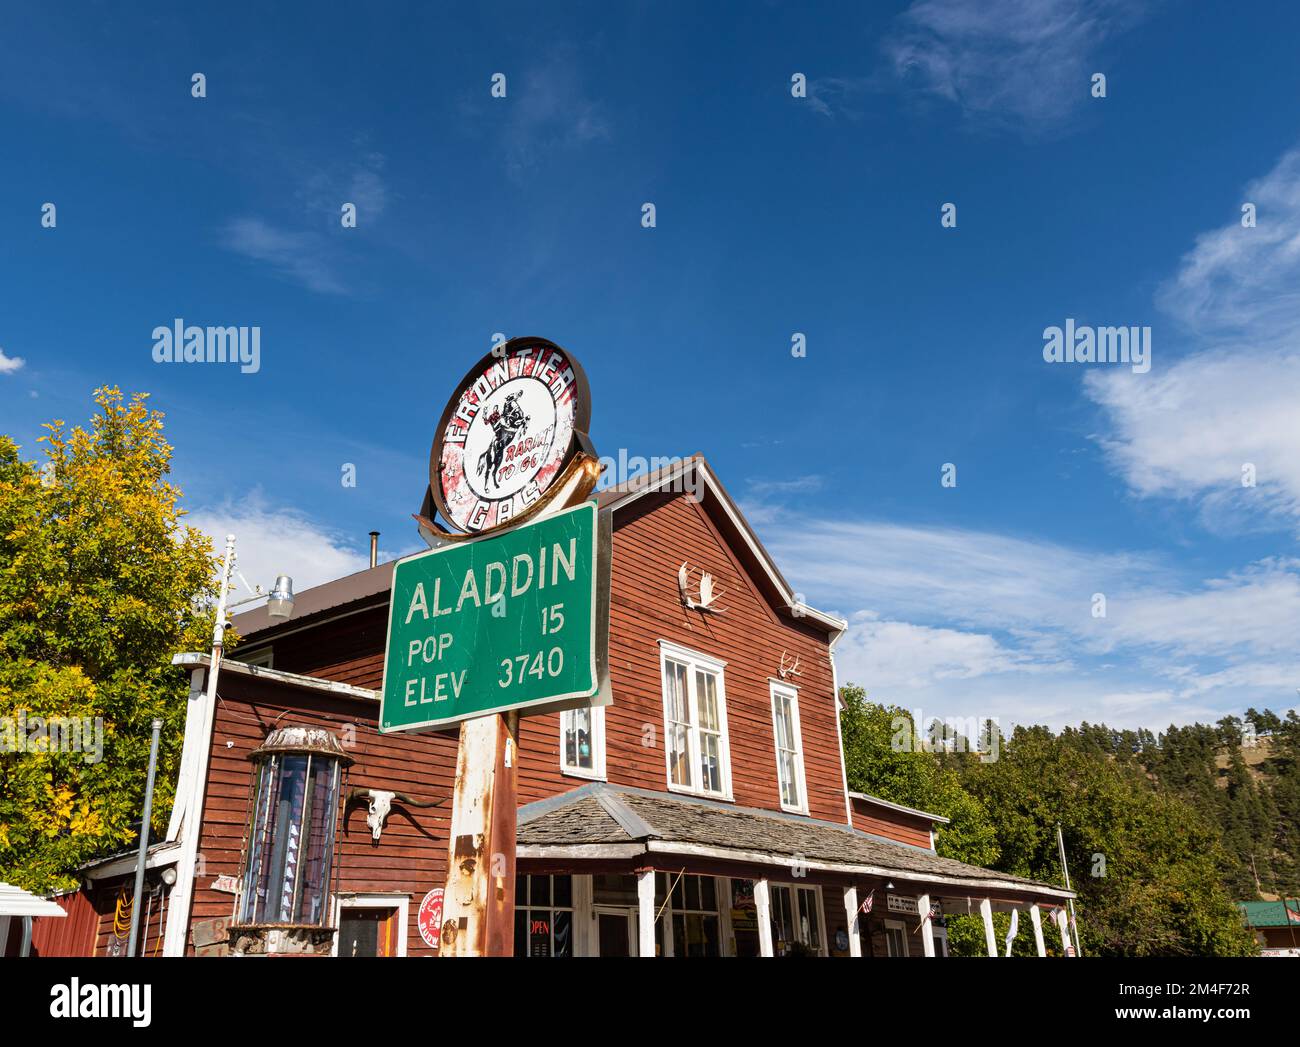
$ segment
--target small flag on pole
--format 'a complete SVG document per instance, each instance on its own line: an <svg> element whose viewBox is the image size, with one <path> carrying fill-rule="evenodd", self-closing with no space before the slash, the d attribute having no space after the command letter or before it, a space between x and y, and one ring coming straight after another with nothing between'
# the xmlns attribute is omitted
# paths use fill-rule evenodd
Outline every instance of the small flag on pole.
<svg viewBox="0 0 1300 1047"><path fill-rule="evenodd" d="M862 903L859 910L864 914L868 914L872 911L874 891L874 888L867 896Z"/></svg>
<svg viewBox="0 0 1300 1047"><path fill-rule="evenodd" d="M1009 957L1011 953L1012 942L1016 937L1018 933L1018 925L1019 909L1013 909L1010 923L1010 927L1005 939L1006 948L1005 951L1005 956Z"/></svg>

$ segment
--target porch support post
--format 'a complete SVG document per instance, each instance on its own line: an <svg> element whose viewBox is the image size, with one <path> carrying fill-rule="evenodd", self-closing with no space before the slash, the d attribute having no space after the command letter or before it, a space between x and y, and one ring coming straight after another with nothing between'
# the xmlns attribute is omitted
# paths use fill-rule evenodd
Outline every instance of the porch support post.
<svg viewBox="0 0 1300 1047"><path fill-rule="evenodd" d="M1056 909L1055 917L1060 935L1063 949L1063 956L1074 956L1074 950L1068 923L1068 917L1065 907L1061 906Z"/></svg>
<svg viewBox="0 0 1300 1047"><path fill-rule="evenodd" d="M930 913L931 905L931 898L928 892L917 897L917 910L921 921L920 926L923 955L927 957L935 957L933 926Z"/></svg>
<svg viewBox="0 0 1300 1047"><path fill-rule="evenodd" d="M843 890L843 901L847 923L849 943L849 953L851 957L857 957L862 955L861 940L858 930L858 894L855 886L845 886Z"/></svg>
<svg viewBox="0 0 1300 1047"><path fill-rule="evenodd" d="M1029 906L1029 912L1032 925L1037 957L1046 957L1045 943L1043 936L1040 908L1036 902Z"/></svg>
<svg viewBox="0 0 1300 1047"><path fill-rule="evenodd" d="M764 878L754 880L754 896L759 940L760 956L769 957L774 955L770 909L769 881Z"/></svg>
<svg viewBox="0 0 1300 1047"><path fill-rule="evenodd" d="M980 900L979 908L984 927L987 955L994 957L998 956L992 913L991 899L985 897Z"/></svg>
<svg viewBox="0 0 1300 1047"><path fill-rule="evenodd" d="M638 908L638 952L640 957L655 957L655 873L653 869L637 870Z"/></svg>

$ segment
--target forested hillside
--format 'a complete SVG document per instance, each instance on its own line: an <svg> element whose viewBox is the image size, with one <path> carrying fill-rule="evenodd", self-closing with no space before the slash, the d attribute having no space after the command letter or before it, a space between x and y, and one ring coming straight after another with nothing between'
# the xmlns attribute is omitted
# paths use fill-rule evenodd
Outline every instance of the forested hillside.
<svg viewBox="0 0 1300 1047"><path fill-rule="evenodd" d="M845 756L850 788L944 815L953 820L937 837L940 854L1049 882L1062 883L1055 829L1061 823L1078 909L1085 955L1238 955L1255 953L1256 945L1233 902L1297 891L1300 718L1247 710L1253 733L1231 716L1213 726L1170 727L1164 733L1121 731L1088 723L1056 733L1045 727L1019 727L1006 737L985 725L975 742L935 725L919 734L907 711L869 703L863 690L851 685L842 689ZM969 917L949 919L949 938L957 952L981 952L983 934ZM1033 948L1021 934L1012 953Z"/></svg>

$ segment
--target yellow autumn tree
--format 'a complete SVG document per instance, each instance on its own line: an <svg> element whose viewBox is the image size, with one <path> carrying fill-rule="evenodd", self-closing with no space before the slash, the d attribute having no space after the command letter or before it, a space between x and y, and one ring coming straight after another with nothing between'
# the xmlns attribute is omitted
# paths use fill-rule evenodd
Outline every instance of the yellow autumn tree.
<svg viewBox="0 0 1300 1047"><path fill-rule="evenodd" d="M62 420L46 424L42 459L24 460L14 439L0 434L0 880L41 891L76 885L75 869L91 859L129 847L137 838L153 718L164 720L153 814L154 833L164 827L171 808L184 722L186 677L169 663L174 652L206 647L216 581L208 538L182 522L181 492L168 481L172 449L164 439L162 414L147 407L147 394L134 394L127 403L118 388L101 388L94 393L97 410L86 427L67 428Z"/></svg>

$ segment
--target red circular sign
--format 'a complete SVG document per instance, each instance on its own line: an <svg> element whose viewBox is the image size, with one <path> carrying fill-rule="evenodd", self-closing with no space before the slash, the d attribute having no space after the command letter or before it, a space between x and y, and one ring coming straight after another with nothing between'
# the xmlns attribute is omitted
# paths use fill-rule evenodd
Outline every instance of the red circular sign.
<svg viewBox="0 0 1300 1047"><path fill-rule="evenodd" d="M423 899L419 908L417 918L417 925L422 938L429 947L437 951L439 944L443 905L444 889L440 887L430 890Z"/></svg>
<svg viewBox="0 0 1300 1047"><path fill-rule="evenodd" d="M441 418L430 461L430 485L439 512L447 522L465 532L475 533L493 529L521 516L542 499L578 451L577 432L586 433L590 422L590 393L582 366L565 350L546 339L514 338L480 360L456 388Z"/></svg>

